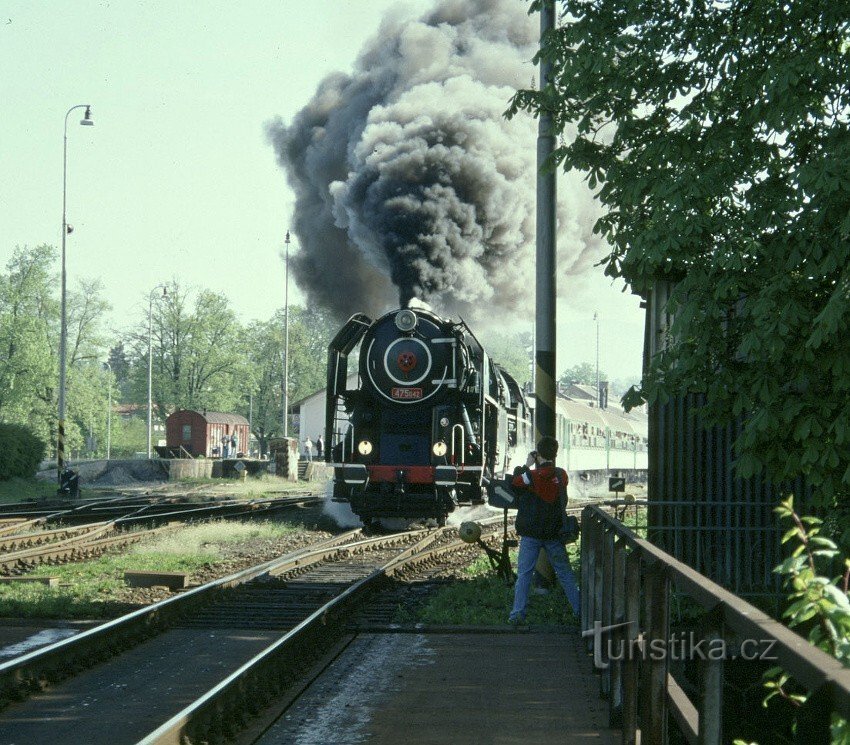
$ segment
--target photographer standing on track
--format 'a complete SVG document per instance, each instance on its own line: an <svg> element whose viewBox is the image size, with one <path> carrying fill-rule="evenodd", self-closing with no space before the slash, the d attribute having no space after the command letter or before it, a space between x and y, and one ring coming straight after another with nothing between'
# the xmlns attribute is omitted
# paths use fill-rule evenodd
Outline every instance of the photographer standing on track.
<svg viewBox="0 0 850 745"><path fill-rule="evenodd" d="M545 436L540 439L536 450L529 454L526 466L517 468L512 483L517 492L518 508L515 526L517 534L521 536L519 551L514 603L508 623L524 623L532 576L540 550L545 550L555 573L575 614L579 615L579 590L562 540L564 527L568 477L564 470L555 466L554 461L558 451L558 442L554 437Z"/></svg>

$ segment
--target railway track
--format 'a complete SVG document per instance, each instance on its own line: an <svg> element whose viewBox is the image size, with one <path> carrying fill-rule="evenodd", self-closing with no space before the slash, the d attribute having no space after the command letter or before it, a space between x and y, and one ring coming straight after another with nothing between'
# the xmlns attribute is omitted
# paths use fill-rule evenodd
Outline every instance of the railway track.
<svg viewBox="0 0 850 745"><path fill-rule="evenodd" d="M261 519L280 511L317 503L322 497L306 494L272 499L252 500L228 500L214 505L186 506L154 502L141 504L133 503L86 505L84 513L74 509L73 520L64 512L16 524L18 532L0 535L0 576L20 575L41 564L58 564L95 558L108 551L122 548L174 527L174 523L189 523L215 519ZM63 527L50 530L37 529L52 520L61 522ZM83 521L81 525L63 525L67 521L71 523Z"/></svg>
<svg viewBox="0 0 850 745"><path fill-rule="evenodd" d="M0 695L7 704L61 683L61 688L10 706L0 714L0 728L16 741L60 741L65 738L95 742L218 742L227 737L247 713L257 714L281 692L296 681L306 667L336 644L355 610L377 594L398 573L438 562L463 546L453 528L443 528L368 538L356 531L194 589L0 665ZM71 707L75 686L88 698L77 722L72 710L53 718L50 713L51 700ZM198 669L198 660L211 654L217 664ZM63 722L74 721L74 731L62 732ZM493 536L502 525L499 517L493 523ZM130 710L141 701L141 711ZM90 669L98 661L107 663Z"/></svg>

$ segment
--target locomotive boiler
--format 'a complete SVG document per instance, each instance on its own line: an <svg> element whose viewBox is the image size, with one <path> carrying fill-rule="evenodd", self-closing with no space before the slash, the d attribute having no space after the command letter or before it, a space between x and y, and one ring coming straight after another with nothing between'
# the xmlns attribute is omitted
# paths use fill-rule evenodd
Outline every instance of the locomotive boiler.
<svg viewBox="0 0 850 745"><path fill-rule="evenodd" d="M366 525L382 518L435 518L440 525L457 506L483 503L487 481L512 470L529 452L533 435L529 408L518 383L489 357L465 322L446 320L423 308L405 308L392 311L374 321L364 314L354 314L329 344L325 432L326 460L334 467L333 500L347 502ZM349 375L349 355L359 346L356 387Z"/></svg>

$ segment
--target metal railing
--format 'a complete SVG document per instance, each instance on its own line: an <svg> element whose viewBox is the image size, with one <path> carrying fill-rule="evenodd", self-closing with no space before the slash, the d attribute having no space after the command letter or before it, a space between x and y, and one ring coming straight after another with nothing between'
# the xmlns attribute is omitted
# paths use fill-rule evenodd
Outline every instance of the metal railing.
<svg viewBox="0 0 850 745"><path fill-rule="evenodd" d="M581 626L601 670L600 692L609 700L611 724L623 724L623 744L636 744L638 730L642 745L667 745L669 714L690 744L717 745L725 741L722 703L724 680L722 655L703 660L697 700L692 702L670 671L669 639L671 594L673 589L703 610L693 639L732 648L751 639L770 646L771 659L811 693L805 704L796 711L796 741L813 745L830 742L830 725L833 712L850 719L850 670L778 621L651 544L597 506L586 506L581 517ZM626 654L608 655L607 639ZM599 644L602 633L607 644Z"/></svg>

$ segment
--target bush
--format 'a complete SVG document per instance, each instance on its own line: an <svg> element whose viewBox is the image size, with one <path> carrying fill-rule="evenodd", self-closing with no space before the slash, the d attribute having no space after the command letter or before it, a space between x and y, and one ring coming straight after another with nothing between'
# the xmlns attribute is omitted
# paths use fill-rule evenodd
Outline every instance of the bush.
<svg viewBox="0 0 850 745"><path fill-rule="evenodd" d="M41 461L44 457L46 449L45 443L25 427L13 424L0 424L0 480L7 480L14 477L28 478L34 476Z"/></svg>

